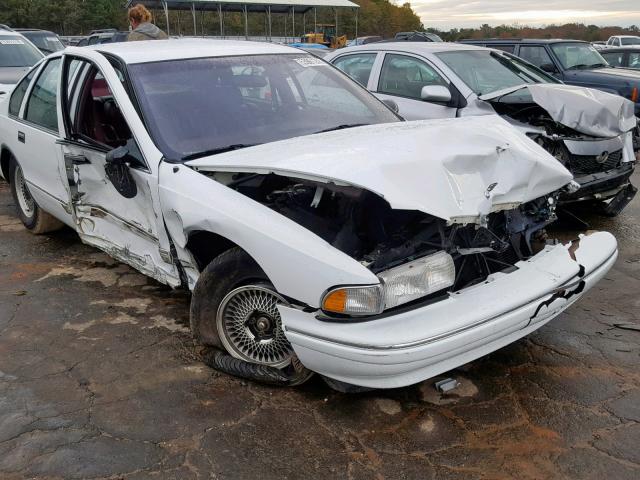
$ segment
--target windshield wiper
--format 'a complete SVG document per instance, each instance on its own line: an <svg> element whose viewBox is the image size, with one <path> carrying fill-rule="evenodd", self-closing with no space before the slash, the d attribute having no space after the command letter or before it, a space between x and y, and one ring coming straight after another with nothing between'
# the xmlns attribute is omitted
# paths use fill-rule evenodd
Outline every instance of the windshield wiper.
<svg viewBox="0 0 640 480"><path fill-rule="evenodd" d="M323 133L327 132L334 131L351 128L362 126L366 126L370 124L343 124L335 127L333 127L314 132L314 134Z"/></svg>
<svg viewBox="0 0 640 480"><path fill-rule="evenodd" d="M195 159L227 152L255 146L260 144L233 144L227 146L203 151L199 152L191 153L182 157L181 160L186 161Z"/></svg>

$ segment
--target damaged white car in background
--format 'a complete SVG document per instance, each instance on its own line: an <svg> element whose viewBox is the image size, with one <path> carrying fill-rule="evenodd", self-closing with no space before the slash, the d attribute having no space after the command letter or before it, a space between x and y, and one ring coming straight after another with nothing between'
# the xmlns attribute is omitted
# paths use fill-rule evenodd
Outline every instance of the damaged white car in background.
<svg viewBox="0 0 640 480"><path fill-rule="evenodd" d="M344 71L383 100L396 102L398 113L408 120L446 118L498 114L543 147L572 172L579 187L574 191L563 192L559 203L566 205L582 202L595 203L603 215L616 216L634 197L638 190L629 182L635 167L636 151L640 149L640 140L633 102L620 96L593 89L564 85L548 74L523 60L502 51L455 43L404 42L400 43L377 43L337 50L324 58ZM637 91L630 90L630 98L637 100ZM541 49L533 45L534 52Z"/></svg>
<svg viewBox="0 0 640 480"><path fill-rule="evenodd" d="M191 328L197 340L214 348L207 361L216 368L235 375L278 384L300 384L317 371L335 389L398 387L416 383L478 358L536 330L569 306L605 275L617 258L617 241L608 232L594 233L563 245L548 238L544 227L554 220L557 199L573 176L542 148L497 116L402 123L389 109L337 69L295 49L263 43L185 40L102 45L94 48L71 48L51 56L0 105L1 164L3 176L10 182L20 218L29 230L40 234L66 224L77 231L81 239L163 283L192 289Z"/></svg>

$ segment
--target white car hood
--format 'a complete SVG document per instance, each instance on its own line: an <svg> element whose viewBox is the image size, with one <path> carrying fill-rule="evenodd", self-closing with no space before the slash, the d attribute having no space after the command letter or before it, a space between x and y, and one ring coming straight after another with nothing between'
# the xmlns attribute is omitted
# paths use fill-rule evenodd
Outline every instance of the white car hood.
<svg viewBox="0 0 640 480"><path fill-rule="evenodd" d="M634 113L634 103L620 96L589 88L560 84L528 84L502 90L478 97L482 100L490 101L524 88L528 89L535 103L547 111L553 120L586 135L608 138L617 137L631 130L636 126L637 120Z"/></svg>
<svg viewBox="0 0 640 480"><path fill-rule="evenodd" d="M381 196L395 209L420 211L456 223L476 222L492 211L507 209L557 190L572 181L572 175L557 160L498 116L483 116L440 120L432 120L367 126L290 139L194 160L186 163L197 170L271 173L362 187Z"/></svg>

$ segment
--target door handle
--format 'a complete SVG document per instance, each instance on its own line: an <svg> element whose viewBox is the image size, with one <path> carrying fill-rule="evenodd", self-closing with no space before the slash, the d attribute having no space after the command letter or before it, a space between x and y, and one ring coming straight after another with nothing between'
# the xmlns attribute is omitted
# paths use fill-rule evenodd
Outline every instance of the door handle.
<svg viewBox="0 0 640 480"><path fill-rule="evenodd" d="M83 155L65 155L65 160L69 161L73 165L77 165L90 164L91 162Z"/></svg>
<svg viewBox="0 0 640 480"><path fill-rule="evenodd" d="M24 132L18 131L18 141L22 143L25 143L26 138Z"/></svg>

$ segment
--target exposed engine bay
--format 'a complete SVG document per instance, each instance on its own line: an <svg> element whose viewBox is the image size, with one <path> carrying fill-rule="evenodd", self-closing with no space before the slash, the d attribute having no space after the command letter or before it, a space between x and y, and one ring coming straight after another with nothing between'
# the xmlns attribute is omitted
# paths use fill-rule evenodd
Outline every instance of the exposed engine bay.
<svg viewBox="0 0 640 480"><path fill-rule="evenodd" d="M480 224L449 224L444 220L418 211L394 210L379 196L366 190L354 187L320 183L272 174L212 173L207 174L244 195L265 205L309 230L376 273L430 254L444 250L453 257L456 268L456 281L449 291L455 291L483 281L492 273L511 270L518 261L527 259L540 251L547 241L545 227L556 219L555 212L557 194L542 197L511 210L495 212L486 216Z"/></svg>

